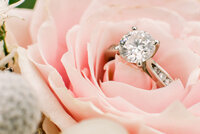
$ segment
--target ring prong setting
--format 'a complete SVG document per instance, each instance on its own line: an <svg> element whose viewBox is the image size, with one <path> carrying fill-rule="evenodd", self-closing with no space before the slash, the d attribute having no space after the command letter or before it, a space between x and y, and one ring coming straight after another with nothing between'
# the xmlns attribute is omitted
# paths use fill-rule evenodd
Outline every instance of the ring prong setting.
<svg viewBox="0 0 200 134"><path fill-rule="evenodd" d="M140 31L136 30L134 31L132 31L127 34L123 36L119 44L120 44L119 52L122 57L129 62L134 63L137 65L137 62L140 61L142 61L138 63L138 66L140 66L140 63L143 62L144 62L153 56L156 52L159 46L159 41L154 41L156 40L152 38L150 34L144 31ZM133 29L135 29L134 26ZM155 45L156 44L158 45Z"/></svg>
<svg viewBox="0 0 200 134"><path fill-rule="evenodd" d="M158 50L160 46L160 41L159 40L155 40L154 42L155 48L155 50L152 56L151 57L151 58L155 55Z"/></svg>
<svg viewBox="0 0 200 134"><path fill-rule="evenodd" d="M160 43L160 41L159 40L155 40L154 45L159 45Z"/></svg>
<svg viewBox="0 0 200 134"><path fill-rule="evenodd" d="M142 67L143 66L143 62L141 61L137 61L136 65L139 67Z"/></svg>
<svg viewBox="0 0 200 134"><path fill-rule="evenodd" d="M132 29L133 30L137 30L137 27L133 26Z"/></svg>

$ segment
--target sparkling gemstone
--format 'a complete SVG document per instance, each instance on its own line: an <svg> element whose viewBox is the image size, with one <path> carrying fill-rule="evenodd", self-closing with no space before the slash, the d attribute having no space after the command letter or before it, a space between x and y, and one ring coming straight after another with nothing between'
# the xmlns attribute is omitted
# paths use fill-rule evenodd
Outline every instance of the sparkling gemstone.
<svg viewBox="0 0 200 134"><path fill-rule="evenodd" d="M167 85L169 85L171 83L170 79L166 78L168 79L165 79L164 83Z"/></svg>
<svg viewBox="0 0 200 134"><path fill-rule="evenodd" d="M153 66L154 71L158 74L160 73L160 69L157 69L159 68L155 66L154 68Z"/></svg>
<svg viewBox="0 0 200 134"><path fill-rule="evenodd" d="M166 79L166 75L164 73L160 72L159 75L160 79L164 81Z"/></svg>
<svg viewBox="0 0 200 134"><path fill-rule="evenodd" d="M130 32L128 35L124 36L120 42L120 46L119 50L120 54L123 58L129 62L133 63L142 62L146 61L147 60L152 57L155 51L156 47L154 44L155 44L155 40L151 37L151 35L144 31L135 31L137 30Z"/></svg>

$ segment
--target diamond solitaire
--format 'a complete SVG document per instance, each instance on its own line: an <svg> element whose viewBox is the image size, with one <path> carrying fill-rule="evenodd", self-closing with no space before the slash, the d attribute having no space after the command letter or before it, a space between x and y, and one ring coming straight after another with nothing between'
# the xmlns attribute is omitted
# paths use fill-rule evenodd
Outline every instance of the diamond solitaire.
<svg viewBox="0 0 200 134"><path fill-rule="evenodd" d="M121 39L119 47L119 52L122 57L127 61L133 63L141 64L150 58L154 55L157 49L157 44L159 43L158 41L153 39L150 34L144 31L141 31L135 30L130 32Z"/></svg>

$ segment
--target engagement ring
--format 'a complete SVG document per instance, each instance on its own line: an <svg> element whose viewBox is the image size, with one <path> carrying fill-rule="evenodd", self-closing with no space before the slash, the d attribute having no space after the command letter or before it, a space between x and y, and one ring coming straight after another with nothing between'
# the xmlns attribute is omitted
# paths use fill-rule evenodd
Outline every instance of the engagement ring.
<svg viewBox="0 0 200 134"><path fill-rule="evenodd" d="M171 76L160 66L155 62L152 58L158 50L160 43L158 40L154 40L150 34L144 31L138 31L136 27L132 27L132 31L125 35L123 37L118 45L112 45L108 50L106 53L106 56L110 58L110 57L114 57L116 53L117 54L120 55L124 60L128 62L136 65L140 68L142 68L157 84L157 85L161 87L169 85L173 80Z"/></svg>

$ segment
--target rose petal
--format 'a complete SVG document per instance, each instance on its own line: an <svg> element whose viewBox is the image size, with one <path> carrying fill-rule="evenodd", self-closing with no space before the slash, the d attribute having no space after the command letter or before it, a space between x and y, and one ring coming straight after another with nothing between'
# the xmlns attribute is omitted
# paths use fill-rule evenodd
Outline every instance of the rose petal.
<svg viewBox="0 0 200 134"><path fill-rule="evenodd" d="M183 48L178 49L170 51L161 57L156 61L173 77L171 78L177 79L177 78L181 80L184 85L186 85L188 78L191 72L195 69L200 66L200 57L196 54L192 52L192 51L188 49L183 47Z"/></svg>
<svg viewBox="0 0 200 134"><path fill-rule="evenodd" d="M115 66L114 79L112 80L128 84L138 88L145 89L150 89L148 90L152 89L152 80L144 71L139 68L132 66L124 64L120 62L116 62L118 61L116 60Z"/></svg>
<svg viewBox="0 0 200 134"><path fill-rule="evenodd" d="M113 78L115 67L115 61L113 60L111 61L106 63L104 67L104 71L105 70L103 82L107 82L108 81L113 80Z"/></svg>
<svg viewBox="0 0 200 134"><path fill-rule="evenodd" d="M46 1L41 0L37 0L37 1L34 8L34 12L32 18L32 20L30 26L30 32L32 39L33 43L37 42L37 37L38 31L41 25L46 19L48 17L48 13L47 8L43 8L48 6L47 5Z"/></svg>
<svg viewBox="0 0 200 134"><path fill-rule="evenodd" d="M189 36L185 37L184 41L187 46L195 53L199 55L200 55L200 44L199 46L200 42L200 37L198 36L190 36L188 37Z"/></svg>
<svg viewBox="0 0 200 134"><path fill-rule="evenodd" d="M75 123L75 122L66 112L60 104L57 99L52 93L48 86L47 86L45 82L42 78L40 74L31 62L27 59L27 55L25 50L21 48L18 48L19 59L19 63L21 70L22 75L27 79L33 88L38 97L40 104L41 111L48 117L58 126L59 126L61 130L63 130L67 128L71 125Z"/></svg>
<svg viewBox="0 0 200 134"><path fill-rule="evenodd" d="M198 124L200 123L200 117L193 116L192 114L188 112L184 106L179 102L175 102L166 109L163 113L156 115L147 117L145 123L146 121L147 125L153 128L165 133L176 134L190 134L188 133L196 134L200 133L200 129Z"/></svg>
<svg viewBox="0 0 200 134"><path fill-rule="evenodd" d="M122 118L123 119L117 118L119 117L114 118L112 114L106 114L107 112L119 115L121 117L122 115L126 117L127 115L117 110L113 107L105 100L101 97L90 97L90 99L88 98L81 98L78 100L71 97L66 91L63 83L62 82L61 78L56 78L59 76L53 73L52 73L49 78L51 78L49 81L50 85L55 92L61 100L61 101L69 110L69 111L76 120L80 120L93 117L104 117L116 120L116 121L126 125L127 121ZM138 129L138 125L139 121L137 121L141 118L135 118L134 114L130 113L130 115L129 116L133 118L130 122L132 122L126 127L128 127L130 131L135 131ZM105 113L101 112L99 108L103 108L101 109L104 110ZM79 100L84 100L84 102L82 101ZM117 102L116 100L115 103Z"/></svg>
<svg viewBox="0 0 200 134"><path fill-rule="evenodd" d="M102 111L98 108L94 106L91 102L84 102L74 98L69 90L67 90L64 84L62 79L58 73L54 72L53 72L48 76L49 84L53 90L56 95L57 95L60 100L60 101L66 108L67 112L71 114L74 119L79 121L80 120L85 119L83 118L95 117L102 113Z"/></svg>
<svg viewBox="0 0 200 134"><path fill-rule="evenodd" d="M187 22L183 30L182 36L186 38L192 36L200 36L200 31L198 30L200 27L199 21L190 21L188 22Z"/></svg>
<svg viewBox="0 0 200 134"><path fill-rule="evenodd" d="M38 44L37 42L38 49L40 52L40 54L46 64L48 64L54 67L62 76L65 81L66 84L69 83L69 80L60 60L64 52L65 50L66 52L66 45L64 48L62 45L58 45L58 41L57 37L55 24L52 19L53 18L49 18L49 20L46 20L41 26L38 32Z"/></svg>
<svg viewBox="0 0 200 134"><path fill-rule="evenodd" d="M6 24L7 24L9 30L7 31L10 33L14 34L15 37L17 41L18 45L23 46L21 47L26 47L31 44L31 37L29 32L29 28L31 20L31 19L33 12L32 10L24 9L15 9L10 12L13 13L13 15L19 16L24 19L21 19L17 17L13 17L6 20Z"/></svg>
<svg viewBox="0 0 200 134"><path fill-rule="evenodd" d="M200 19L199 15L200 17L200 11L199 6L200 8L200 2L197 0L189 0L191 1L185 0L176 0L174 1L170 1L166 3L162 6L165 6L173 10L174 10L184 17L186 18L184 19L191 20L198 20Z"/></svg>
<svg viewBox="0 0 200 134"><path fill-rule="evenodd" d="M114 97L112 98L106 98L106 101L110 102L108 103L110 104L118 110L122 112L128 112L138 114L144 114L144 115L148 113L146 113L140 109L133 105L129 102L123 98L119 97Z"/></svg>
<svg viewBox="0 0 200 134"><path fill-rule="evenodd" d="M101 86L102 89L106 96L111 97L121 96L123 98L134 105L143 110L147 112L160 112L166 107L174 101L177 100L181 99L185 93L184 88L179 80L177 80L170 84L169 86L154 90L148 91L150 90L144 90L137 88L131 86L126 84L112 81L102 83ZM173 92L173 94L170 93Z"/></svg>
<svg viewBox="0 0 200 134"><path fill-rule="evenodd" d="M66 129L69 125L68 126L69 123L64 123L64 121L68 122L69 121L70 123L71 117L67 113L67 112L71 113L75 120L80 120L89 116L95 117L102 112L91 103L89 102L83 102L79 101L76 99L74 99L69 90L68 91L60 75L52 68L46 65L47 66L38 63L32 59L32 61L38 68L41 71L46 68L47 71L43 73L43 76L45 76L47 81L50 88L48 88L46 84L42 86L46 86L47 88L42 87L38 87L41 86L39 84L35 84L35 81L30 81L30 83L34 85L35 90L38 92L38 96L41 96L42 93L49 92L45 94L46 99L48 97L47 94L51 95L50 99L51 97L51 100L44 100L43 95L41 98L43 101L42 106L44 103L44 110L42 107L42 110L45 114L47 116L62 130ZM24 55L23 54L24 58L19 60L23 62L23 60L25 60L31 64L31 65L28 64L30 68L28 68L28 71L30 71L28 76L26 76L23 72L23 75L28 78L30 74L32 78L32 69L35 69L33 65L28 61ZM59 116L55 113L60 112L58 108L54 108L56 106L52 105L55 104L57 107L60 106L64 113L68 115L68 116L65 117L70 119L61 118L63 119L58 118L61 117L66 116L61 114ZM26 68L25 65L24 68L21 69L26 72ZM51 105L54 109L52 111L50 108ZM48 102L49 106L45 103ZM40 89L46 89L44 91ZM40 90L41 91L37 91L39 88ZM90 111L88 113L87 109L88 110ZM39 72L35 72L36 74ZM78 111L82 111L81 113ZM53 118L57 117L56 119ZM23 64L19 64L22 65L24 65ZM52 98L56 97L55 98L55 99Z"/></svg>
<svg viewBox="0 0 200 134"><path fill-rule="evenodd" d="M66 32L69 29L76 23L78 23L79 20L81 15L87 6L90 1L91 0L85 1L83 2L79 8L79 6L76 8L80 9L75 11L77 12L73 12L73 15L77 16L72 18L74 19L72 22L71 16L71 12L67 12L72 9L70 8L73 7L73 10L77 2L79 3L80 6L80 2L76 1L78 2L72 1L74 2L64 0L60 0L55 2L54 1L50 1L47 5L47 2L41 3L43 2L39 2L39 7L42 6L46 5L48 7L48 11L44 10L45 11L41 12L45 14L41 18L48 21L49 18L51 18L53 23L51 23L52 25L50 26L54 28L54 30L50 32L46 30L48 30L49 29L44 29L43 33L47 33L44 35L48 35L50 34L48 33L57 34L52 37L50 36L48 39L52 38L53 39L57 42L55 42L50 43L53 44L58 47L56 49L54 48L51 49L52 51L47 54L52 54L52 55L47 61L51 60L50 64L56 68L60 74L62 74L63 79L66 79L66 83L68 83L68 79L66 75L65 74L64 69L61 63L59 62L62 56L67 49L65 40ZM40 34L39 36L42 41L43 41L47 42L46 37L44 39ZM50 57L45 55L48 53L46 53L44 52L45 58ZM37 25L41 25L40 22L36 22ZM66 16L65 18L61 17L62 15ZM55 53L56 57L52 58L52 56L54 56ZM36 9L36 14L37 14L39 10L37 11ZM46 45L45 45L41 47L46 47ZM60 45L55 45L58 43ZM47 13L49 14L46 15L46 12ZM55 26L53 26L54 24L55 22ZM45 15L46 17L46 18L44 17ZM47 50L49 49L44 49Z"/></svg>
<svg viewBox="0 0 200 134"><path fill-rule="evenodd" d="M123 124L127 124L128 125L124 125L128 128L129 131L133 132L137 131L140 122L138 118L135 118L135 116L131 114L130 117L132 117L132 120L130 120L130 125L125 119L121 118L122 119L118 118L122 115L124 116L127 115L120 112L115 109L104 100L100 97L94 97L99 103L98 105L96 101L94 104L97 104L97 107L90 102L95 102L92 100L86 99L84 100L85 102L80 101L76 99L74 99L67 93L63 93L66 92L64 85L64 82L62 85L62 82L61 78L57 78L54 76L59 76L53 73L52 73L50 78L55 78L52 80L49 79L50 86L54 89L55 93L57 94L60 99L61 97L61 101L69 110L69 111L76 120L80 120L93 117L104 117L115 120ZM108 108L106 113L101 112L98 108L100 108L99 105L101 105L101 107L105 107L102 109L106 110L106 108ZM119 116L115 117L113 114L119 114ZM61 85L55 83L57 81L59 84L61 81ZM112 113L114 113L112 114L106 114L107 112ZM81 100L83 100L82 98Z"/></svg>
<svg viewBox="0 0 200 134"><path fill-rule="evenodd" d="M75 47L78 31L79 33L80 27L79 25L77 25L73 26L67 33L66 36L66 40L68 51L70 51L73 55L74 57L75 55ZM75 57L74 58L75 60Z"/></svg>
<svg viewBox="0 0 200 134"><path fill-rule="evenodd" d="M142 126L140 129L138 134L166 134L162 132L161 132L158 130L151 128L147 126Z"/></svg>
<svg viewBox="0 0 200 134"><path fill-rule="evenodd" d="M67 31L74 25L78 23L81 15L87 7L90 2L90 0L79 2L81 1L76 0L72 2L73 1L67 0L61 0L55 1L51 0L49 4L49 10L50 16L52 16L56 25L58 42L59 46L58 51L57 49L58 55L57 59L60 59L58 60L59 62L61 57L66 51L66 43L65 39ZM62 67L59 71L59 72L63 70L64 70ZM62 71L61 75L63 73ZM74 9L79 9L77 10ZM72 11L74 12L71 12ZM64 16L66 17L63 17Z"/></svg>
<svg viewBox="0 0 200 134"><path fill-rule="evenodd" d="M94 64L93 57L94 57L96 56L92 54L92 49L91 51L92 47L91 49L91 44L88 44L87 48L88 52L88 63L91 77L90 81L91 79L91 83L92 81L94 85L99 88L99 85L97 80L99 79L96 79L94 69Z"/></svg>
<svg viewBox="0 0 200 134"><path fill-rule="evenodd" d="M92 102L97 106L97 107L102 108L103 112L104 111L100 117L104 117L110 119L111 119L120 123L124 125L130 133L134 133L138 132L139 127L140 129L140 125L141 125L143 120L142 119L142 115L137 114L128 112L122 112L116 109L110 105L108 105L107 100L102 100L96 97L89 97L85 98L81 98L81 100ZM129 120L126 119L129 118Z"/></svg>
<svg viewBox="0 0 200 134"><path fill-rule="evenodd" d="M190 0L192 1L184 0L167 1L149 0L148 2L139 0L129 1L131 0L117 0L119 1L112 0L106 1L108 0L101 0L100 2L97 0L96 1L92 1L94 2L90 5L88 10L87 11L87 15L90 14L92 14L91 11L95 11L94 10L106 5L118 6L121 5L130 7L130 6L139 8L142 7L142 8L147 7L159 7L166 8L170 10L176 11L177 12L182 16L187 19L192 20L198 20L199 18L199 7L200 5L198 0Z"/></svg>
<svg viewBox="0 0 200 134"><path fill-rule="evenodd" d="M45 21L41 26L38 32L38 47L40 48L38 48L44 61L48 64L53 65L57 64L56 58L57 58L58 53L56 52L58 49L56 33L56 28L54 23L52 19L53 18L49 18L49 20Z"/></svg>
<svg viewBox="0 0 200 134"><path fill-rule="evenodd" d="M200 116L200 111L199 113L200 109L200 103L198 102L199 103L195 104L188 108L188 112L189 111L196 116L200 117L198 116Z"/></svg>
<svg viewBox="0 0 200 134"><path fill-rule="evenodd" d="M86 0L82 1L76 0L70 1L72 0L55 0L57 1L51 0L48 6L49 6L49 10L55 22L57 29L58 38L58 42L60 45L64 45L66 44L65 39L67 31L73 26L78 23L79 23L80 18L84 12L85 10L88 6L91 0Z"/></svg>
<svg viewBox="0 0 200 134"><path fill-rule="evenodd" d="M91 81L88 80L83 78L83 77L80 72L76 70L77 69L73 67L68 60L69 59L73 58L72 57L68 57L71 55L64 54L62 60L63 65L65 68L71 82L75 96L81 97L92 96L96 96L103 95L102 92L98 91L100 90L92 84Z"/></svg>
<svg viewBox="0 0 200 134"><path fill-rule="evenodd" d="M198 81L199 83L200 77L200 68L196 68L190 75L187 82L186 88L188 88L193 85L195 85Z"/></svg>
<svg viewBox="0 0 200 134"><path fill-rule="evenodd" d="M88 9L83 16L81 20L81 23L87 23L87 25L91 26L95 24L96 22L105 21L109 21L114 22L128 20L136 20L142 18L150 18L154 20L160 20L165 22L169 24L173 29L171 29L173 34L173 35L178 36L181 32L184 26L185 21L184 20L180 15L175 12L174 11L162 8L145 6L144 7L142 6L129 5L129 8L125 8L123 7L127 7L122 5L127 5L125 2L119 5L114 2L108 3L103 3L99 1L95 0L92 4ZM169 17L164 17L167 16Z"/></svg>
<svg viewBox="0 0 200 134"><path fill-rule="evenodd" d="M186 107L189 107L193 105L194 104L198 103L200 100L200 96L199 91L200 93L200 81L197 82L197 83L190 87L190 90L186 97L184 98L183 102Z"/></svg>

